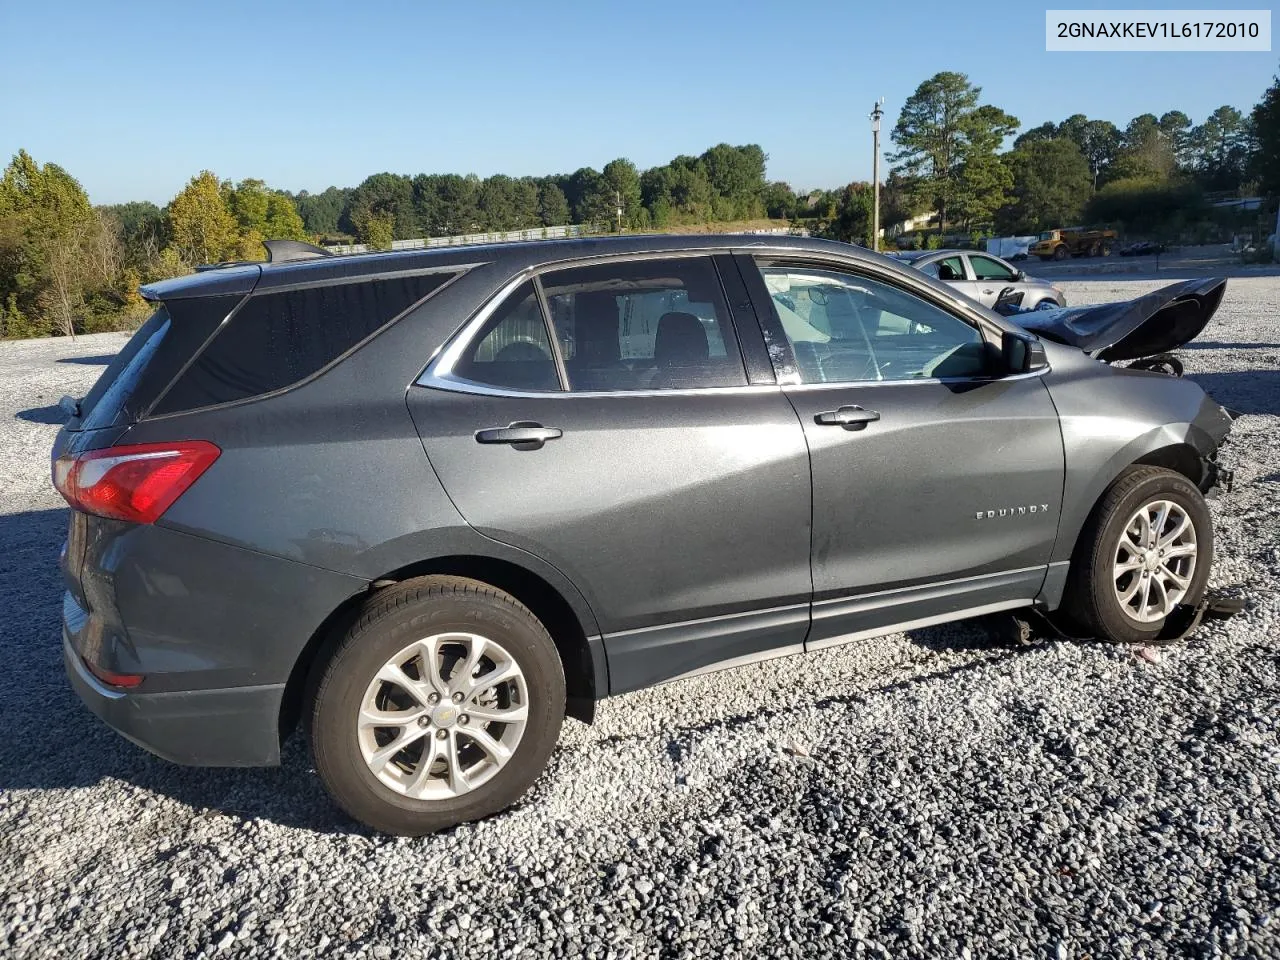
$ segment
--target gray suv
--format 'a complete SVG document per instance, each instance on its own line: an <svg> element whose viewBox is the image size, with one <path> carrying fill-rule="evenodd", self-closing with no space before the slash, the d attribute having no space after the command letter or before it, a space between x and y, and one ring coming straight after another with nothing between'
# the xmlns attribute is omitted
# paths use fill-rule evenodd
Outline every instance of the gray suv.
<svg viewBox="0 0 1280 960"><path fill-rule="evenodd" d="M1222 297L1222 281L1188 285L1133 305L1026 314L1055 319L1036 336L917 271L850 246L798 238L642 236L336 257L274 243L271 263L226 265L143 288L157 309L72 412L53 449L54 482L73 508L65 550L64 651L69 680L96 715L145 748L178 763L229 766L278 764L282 741L301 720L322 782L350 815L383 831L416 835L493 813L518 800L545 767L566 714L590 722L598 699L691 674L997 611L1060 611L1078 632L1130 643L1153 638L1176 607L1197 601L1209 576L1213 534L1203 496L1224 477L1214 460L1231 418L1194 383L1117 363L1166 348L1172 320L1182 340L1194 336Z"/></svg>

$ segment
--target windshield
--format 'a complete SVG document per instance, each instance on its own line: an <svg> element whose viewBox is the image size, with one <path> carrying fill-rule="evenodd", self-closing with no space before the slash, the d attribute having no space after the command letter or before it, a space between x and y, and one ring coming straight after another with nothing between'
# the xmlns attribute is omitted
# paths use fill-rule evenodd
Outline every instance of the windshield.
<svg viewBox="0 0 1280 960"><path fill-rule="evenodd" d="M1054 239L1055 233L1054 231L1047 231L1040 234L1039 237L1040 240L1047 240Z"/></svg>

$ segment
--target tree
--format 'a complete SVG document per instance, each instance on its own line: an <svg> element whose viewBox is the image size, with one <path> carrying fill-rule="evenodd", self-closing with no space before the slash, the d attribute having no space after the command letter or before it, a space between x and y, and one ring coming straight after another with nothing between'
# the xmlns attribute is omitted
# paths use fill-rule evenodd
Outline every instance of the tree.
<svg viewBox="0 0 1280 960"><path fill-rule="evenodd" d="M872 184L863 182L855 182L847 185L840 193L835 208L835 217L825 232L828 236L845 242L854 243L871 248L871 238L873 195Z"/></svg>
<svg viewBox="0 0 1280 960"><path fill-rule="evenodd" d="M1280 77L1276 77L1272 85L1264 93L1260 101L1253 109L1250 117L1254 148L1249 171L1257 178L1260 190L1272 197L1280 194Z"/></svg>
<svg viewBox="0 0 1280 960"><path fill-rule="evenodd" d="M999 179L989 160L1002 140L1017 128L1017 120L997 108L977 106L982 89L971 84L963 73L942 72L922 83L907 100L891 137L900 149L889 158L898 173L912 185L919 196L939 210L941 230L945 227L948 212L958 198L968 216L979 210L975 189L979 183ZM969 185L960 183L967 164L970 168Z"/></svg>
<svg viewBox="0 0 1280 960"><path fill-rule="evenodd" d="M570 205L575 223L602 226L610 224L614 216L614 200L613 193L602 174L590 167L584 167L576 171L568 178L567 187L564 191Z"/></svg>
<svg viewBox="0 0 1280 960"><path fill-rule="evenodd" d="M1092 174L1088 163L1072 139L1062 138L1025 143L1008 154L1005 161L1012 176L1012 199L999 213L998 221L1001 229L1016 233L1033 233L1043 229L1063 226L1078 222L1091 193Z"/></svg>
<svg viewBox="0 0 1280 960"><path fill-rule="evenodd" d="M217 177L210 171L206 170L192 178L187 185L170 203L166 210L167 232L181 260L189 266L221 262L234 256L239 240L236 218L227 207Z"/></svg>
<svg viewBox="0 0 1280 960"><path fill-rule="evenodd" d="M568 202L563 191L553 179L547 178L538 185L538 215L543 226L560 226L568 224L570 220L570 215Z"/></svg>
<svg viewBox="0 0 1280 960"><path fill-rule="evenodd" d="M1204 122L1193 129L1189 137L1189 151L1192 157L1192 164L1207 188L1218 190L1235 189L1244 178L1249 164L1250 122L1237 108L1225 105L1216 109Z"/></svg>
<svg viewBox="0 0 1280 960"><path fill-rule="evenodd" d="M1050 121L1028 130L1019 135L1014 142L1014 149L1036 142L1055 139L1060 135L1059 126Z"/></svg>
<svg viewBox="0 0 1280 960"><path fill-rule="evenodd" d="M1171 110L1162 115L1158 121L1158 127L1162 136L1170 146L1176 166L1186 166L1188 161L1188 151L1192 126L1189 117L1180 110Z"/></svg>
<svg viewBox="0 0 1280 960"><path fill-rule="evenodd" d="M757 218L763 211L761 200L765 185L765 166L767 158L761 147L751 144L737 147L722 143L705 151L699 159L701 169L712 190L717 219L727 220Z"/></svg>
<svg viewBox="0 0 1280 960"><path fill-rule="evenodd" d="M370 228L378 232L379 239L386 223L392 224L393 239L407 239L417 237L419 232L414 206L414 193L413 184L409 177L385 172L367 177L352 193L347 218L356 235L364 242L371 242Z"/></svg>
<svg viewBox="0 0 1280 960"><path fill-rule="evenodd" d="M1078 136L1068 135L1075 143L1089 164L1094 188L1098 186L1099 177L1114 161L1121 142L1121 136L1117 127L1109 121L1090 120L1083 125Z"/></svg>
<svg viewBox="0 0 1280 960"><path fill-rule="evenodd" d="M634 164L628 159L618 158L605 165L602 172L605 190L610 192L614 208L621 207L623 223L627 225L636 225L642 205L642 196L640 176Z"/></svg>
<svg viewBox="0 0 1280 960"><path fill-rule="evenodd" d="M6 334L20 335L53 331L74 336L86 291L100 280L99 259L93 255L104 225L78 182L59 166L49 162L42 167L24 150L18 151L0 178L0 303L5 303Z"/></svg>
<svg viewBox="0 0 1280 960"><path fill-rule="evenodd" d="M788 183L781 181L775 181L767 184L762 197L766 215L770 218L777 219L792 219L796 217L798 210L798 201L794 191Z"/></svg>
<svg viewBox="0 0 1280 960"><path fill-rule="evenodd" d="M987 104L975 109L967 120L968 136L957 181L954 208L956 215L968 227L991 220L996 210L1003 206L1012 183L1012 176L996 153L1005 139L1017 129L1017 120L998 108Z"/></svg>
<svg viewBox="0 0 1280 960"><path fill-rule="evenodd" d="M340 232L339 221L353 191L349 188L340 188L332 186L318 194L311 194L306 191L300 192L294 199L295 206L307 233L314 235L334 234Z"/></svg>
<svg viewBox="0 0 1280 960"><path fill-rule="evenodd" d="M1113 164L1115 178L1163 181L1170 179L1176 170L1176 160L1172 143L1162 131L1158 120L1152 113L1139 115L1130 121L1123 134L1123 145Z"/></svg>

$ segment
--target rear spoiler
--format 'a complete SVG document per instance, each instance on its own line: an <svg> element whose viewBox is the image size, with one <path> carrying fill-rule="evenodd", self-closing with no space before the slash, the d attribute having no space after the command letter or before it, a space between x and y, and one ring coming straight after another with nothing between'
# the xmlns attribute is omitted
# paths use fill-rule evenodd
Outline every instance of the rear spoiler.
<svg viewBox="0 0 1280 960"><path fill-rule="evenodd" d="M198 296L241 295L251 292L257 284L262 272L262 261L240 261L197 266L196 273L141 286L140 293L144 299L154 302ZM267 264L285 263L333 257L331 253L318 246L296 240L266 240L261 243L267 252Z"/></svg>

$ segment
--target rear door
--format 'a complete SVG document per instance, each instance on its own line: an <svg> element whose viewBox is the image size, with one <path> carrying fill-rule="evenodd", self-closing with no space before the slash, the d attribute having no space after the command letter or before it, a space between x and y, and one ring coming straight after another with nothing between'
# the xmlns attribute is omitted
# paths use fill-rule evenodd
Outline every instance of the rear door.
<svg viewBox="0 0 1280 960"><path fill-rule="evenodd" d="M821 646L893 625L936 622L963 611L975 613L1028 604L1040 591L1057 529L1064 474L1063 449L1057 413L1039 376L993 377L984 333L970 320L865 268L786 259L760 260L738 258L757 303L784 390L803 424L811 454L814 502L812 646Z"/></svg>
<svg viewBox="0 0 1280 960"><path fill-rule="evenodd" d="M618 261L553 271L515 281L498 301L480 312L410 391L409 405L431 462L462 515L484 534L540 556L568 575L589 601L605 635L612 692L626 691L722 662L800 649L808 625L810 488L805 435L764 358L764 341L753 318L742 344L728 306L747 300L735 271L729 277L738 294L727 298L712 257L694 256Z"/></svg>

